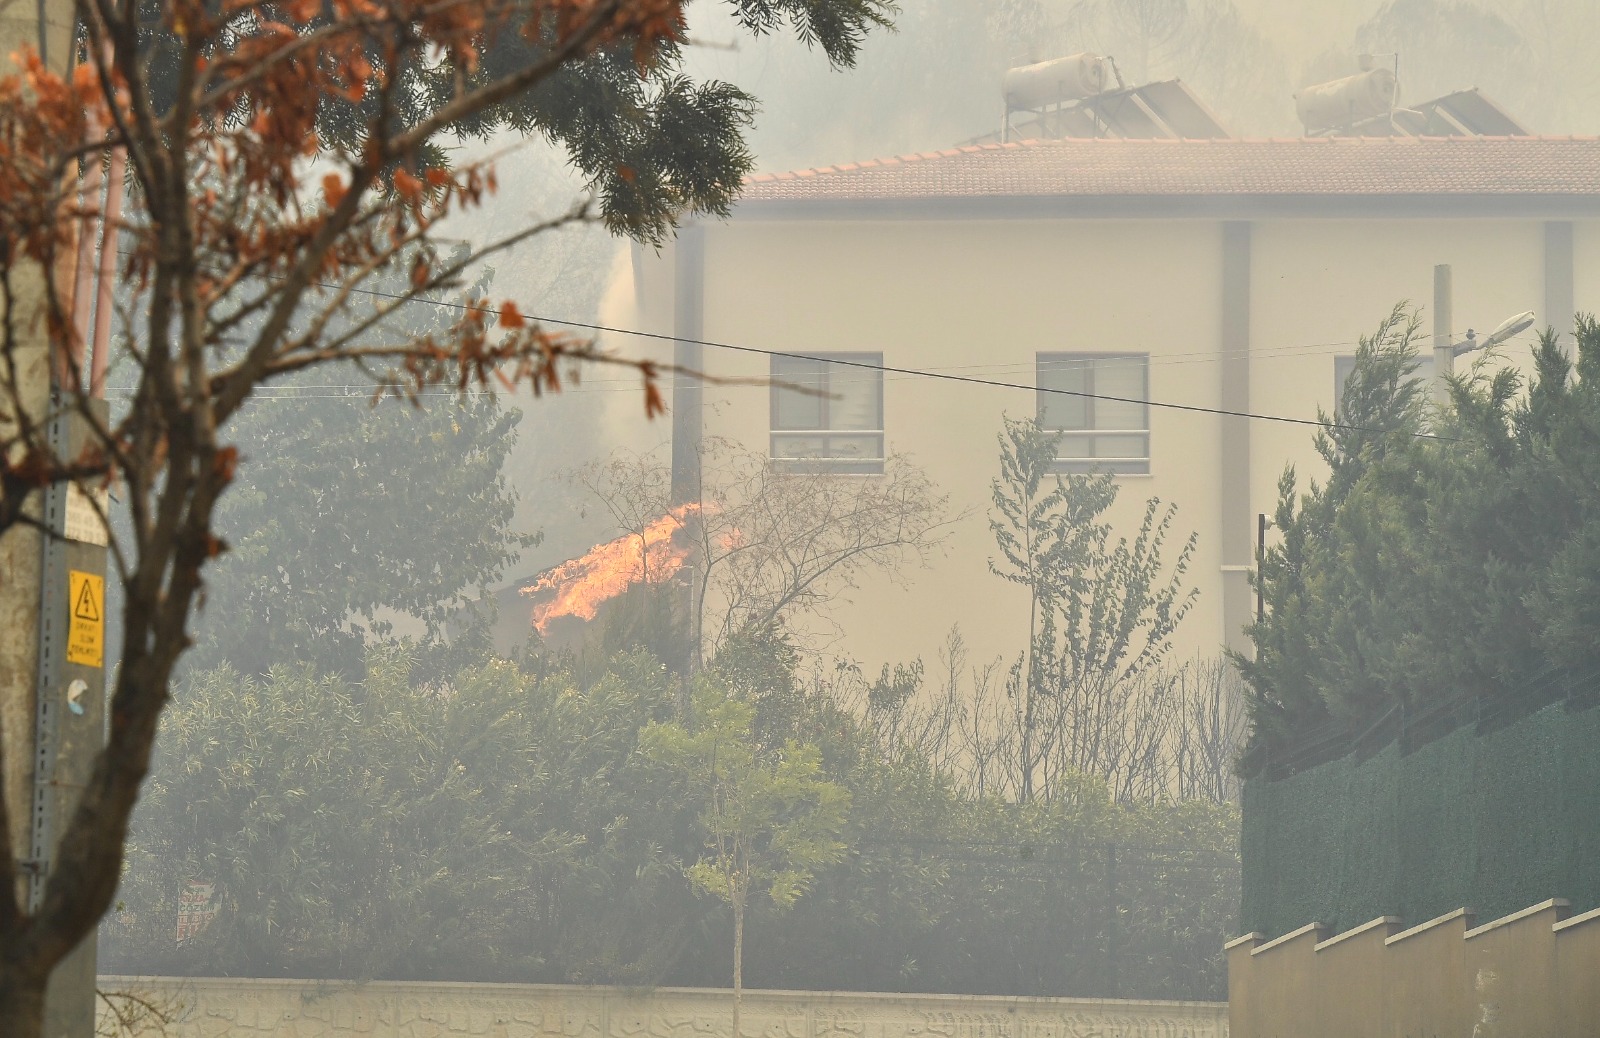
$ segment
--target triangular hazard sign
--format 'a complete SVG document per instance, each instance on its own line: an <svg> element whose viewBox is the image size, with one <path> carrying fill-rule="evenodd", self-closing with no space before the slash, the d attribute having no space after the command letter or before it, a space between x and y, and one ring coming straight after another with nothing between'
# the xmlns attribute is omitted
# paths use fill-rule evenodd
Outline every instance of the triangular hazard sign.
<svg viewBox="0 0 1600 1038"><path fill-rule="evenodd" d="M86 621L97 622L101 619L100 613L90 581L84 580L73 609L73 616L77 619Z"/></svg>

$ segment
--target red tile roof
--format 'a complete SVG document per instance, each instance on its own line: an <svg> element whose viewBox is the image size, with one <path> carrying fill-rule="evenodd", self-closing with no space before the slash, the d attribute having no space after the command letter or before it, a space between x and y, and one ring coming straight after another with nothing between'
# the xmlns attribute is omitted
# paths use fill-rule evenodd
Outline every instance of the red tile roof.
<svg viewBox="0 0 1600 1038"><path fill-rule="evenodd" d="M1191 140L1071 139L984 145L748 178L743 198L747 202L862 201L935 198L1279 196L1600 196L1600 138L1513 137L1407 138L1409 137Z"/></svg>

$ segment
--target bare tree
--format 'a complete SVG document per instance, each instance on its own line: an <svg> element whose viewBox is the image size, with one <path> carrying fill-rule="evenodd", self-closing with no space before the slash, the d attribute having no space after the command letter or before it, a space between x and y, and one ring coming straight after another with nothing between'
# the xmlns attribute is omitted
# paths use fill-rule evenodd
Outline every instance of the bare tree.
<svg viewBox="0 0 1600 1038"><path fill-rule="evenodd" d="M1233 769L1247 732L1242 681L1236 669L1223 657L1194 660L1182 670L1175 689L1179 713L1172 748L1173 771L1172 791L1178 798L1210 800L1221 804L1236 799L1240 785Z"/></svg>
<svg viewBox="0 0 1600 1038"><path fill-rule="evenodd" d="M657 582L649 569L648 531L664 517L672 514L670 503L670 471L649 455L618 449L607 457L568 472L568 480L602 506L618 531L634 539L639 549L642 583Z"/></svg>
<svg viewBox="0 0 1600 1038"><path fill-rule="evenodd" d="M1131 72L1136 82L1146 82L1150 77L1152 68L1165 63L1168 53L1182 42L1190 21L1189 0L1103 0L1101 7L1104 17L1123 44L1131 48L1132 67Z"/></svg>
<svg viewBox="0 0 1600 1038"><path fill-rule="evenodd" d="M694 543L693 639L707 658L743 629L809 616L828 623L826 606L849 594L867 572L896 578L936 557L953 522L946 495L940 494L922 470L903 455L890 455L883 475L870 478L789 471L772 464L765 454L724 439L710 438L702 445L702 491L692 522L685 520L684 532ZM575 472L573 478L600 501L623 531L633 531L671 512L669 471L659 456L621 453Z"/></svg>
<svg viewBox="0 0 1600 1038"><path fill-rule="evenodd" d="M1236 671L1221 657L1200 658L1145 674L1118 687L1116 698L1090 705L1098 714L1099 737L1094 758L1058 765L1034 791L1041 798L1074 788L1071 779L1084 774L1101 779L1117 801L1200 800L1223 803L1235 800L1239 787L1232 768L1245 733L1242 693ZM911 753L951 779L955 787L972 798L1022 799L1021 717L1005 688L1002 659L973 666L958 628L952 628L939 652L931 687L921 660L882 669L877 679L868 679L859 666L844 660L812 673L811 687L867 722L885 758Z"/></svg>
<svg viewBox="0 0 1600 1038"><path fill-rule="evenodd" d="M939 650L934 673L938 686L929 689L927 669L921 659L882 667L877 677L871 679L857 662L843 659L815 667L810 677L811 690L865 721L883 759L890 760L909 755L964 784L974 761L985 759L971 752L974 744L965 734L975 715L967 673L967 650L958 626L952 626Z"/></svg>
<svg viewBox="0 0 1600 1038"><path fill-rule="evenodd" d="M994 796L1015 799L1021 793L1016 783L1018 743L1011 728L1016 716L1003 690L1003 661L998 658L974 664L959 627L952 626L938 652L936 672L939 684L929 697L907 689L893 709L908 716L901 720L883 706L868 718L881 739L894 739L953 780L957 788L976 800Z"/></svg>

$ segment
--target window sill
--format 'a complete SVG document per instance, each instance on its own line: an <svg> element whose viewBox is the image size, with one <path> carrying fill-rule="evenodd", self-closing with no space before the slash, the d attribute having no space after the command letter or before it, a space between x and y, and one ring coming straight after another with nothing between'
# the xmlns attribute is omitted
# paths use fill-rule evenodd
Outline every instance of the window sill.
<svg viewBox="0 0 1600 1038"><path fill-rule="evenodd" d="M794 474L811 474L871 476L884 475L884 460L822 459L797 459L769 458L769 463L774 470Z"/></svg>

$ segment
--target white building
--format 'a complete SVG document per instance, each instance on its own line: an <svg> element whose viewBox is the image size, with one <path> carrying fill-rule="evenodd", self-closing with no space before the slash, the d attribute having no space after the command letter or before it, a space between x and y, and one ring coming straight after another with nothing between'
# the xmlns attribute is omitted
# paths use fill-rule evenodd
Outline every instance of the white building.
<svg viewBox="0 0 1600 1038"><path fill-rule="evenodd" d="M1200 534L1191 577L1202 593L1180 636L1185 652L1237 645L1255 606L1247 578L1254 561L1257 514L1274 510L1277 480L1288 462L1315 476L1309 426L1216 414L1229 411L1310 421L1333 406L1341 361L1399 300L1430 304L1434 265L1453 265L1457 334L1530 308L1546 323L1569 329L1573 312L1600 310L1600 140L1517 137L1253 140L1053 140L982 146L754 178L730 220L687 227L661 255L636 249L633 274L640 328L678 337L676 360L720 377L812 377L827 383L831 398L795 398L763 386L679 384L672 418L680 480L687 487L697 438L719 434L827 470L871 475L888 450L910 453L969 515L953 536L946 560L903 585L866 585L833 618L849 634L841 651L870 665L932 654L947 628L958 622L978 657L1017 652L1025 637L1027 604L1019 589L991 575L987 507L1002 414L1037 414L1064 430L1062 468L1100 467L1118 474L1120 521L1134 523L1150 495L1178 505L1178 526ZM1051 398L1020 390L829 366L832 358L1148 400L1150 405ZM743 346L815 357L804 363L700 343ZM1530 333L1504 348L1508 361L1521 361L1535 337Z"/></svg>

